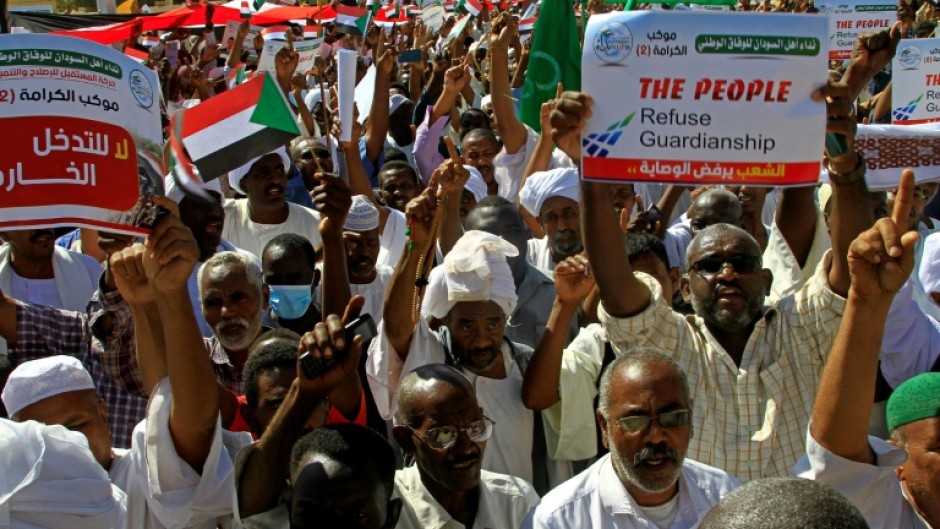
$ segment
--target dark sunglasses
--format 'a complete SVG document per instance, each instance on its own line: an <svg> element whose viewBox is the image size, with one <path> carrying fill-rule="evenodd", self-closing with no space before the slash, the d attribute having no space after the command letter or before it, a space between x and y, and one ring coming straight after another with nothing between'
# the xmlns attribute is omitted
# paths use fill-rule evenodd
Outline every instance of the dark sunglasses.
<svg viewBox="0 0 940 529"><path fill-rule="evenodd" d="M691 410L677 410L670 412L662 413L656 416L642 415L624 417L617 419L617 423L624 433L637 433L644 430L650 426L652 420L656 419L663 428L673 428L689 424L691 417Z"/></svg>
<svg viewBox="0 0 940 529"><path fill-rule="evenodd" d="M761 266L761 258L756 256L741 254L736 254L727 258L716 255L704 258L692 264L692 269L703 275L714 275L720 272L726 263L731 265L732 269L737 273L741 274L757 272Z"/></svg>

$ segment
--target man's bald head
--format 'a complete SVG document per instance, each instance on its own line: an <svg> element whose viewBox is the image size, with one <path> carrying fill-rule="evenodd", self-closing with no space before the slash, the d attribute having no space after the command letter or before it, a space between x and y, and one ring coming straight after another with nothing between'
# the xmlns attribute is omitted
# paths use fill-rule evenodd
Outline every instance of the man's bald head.
<svg viewBox="0 0 940 529"><path fill-rule="evenodd" d="M686 269L690 271L692 266L699 258L703 247L709 246L718 241L733 241L740 244L749 250L748 254L760 257L762 253L759 245L755 239L743 229L736 225L725 223L721 223L708 226L697 232L687 250L686 257Z"/></svg>
<svg viewBox="0 0 940 529"><path fill-rule="evenodd" d="M736 195L723 188L713 188L702 193L695 199L690 208L689 213L690 221L693 232L699 231L710 225L721 223L740 225L742 221L743 213L740 201Z"/></svg>
<svg viewBox="0 0 940 529"><path fill-rule="evenodd" d="M439 393L439 389L443 386L449 386L460 391L475 402L476 398L474 388L467 377L455 368L442 364L429 364L417 368L405 376L400 383L397 395L398 410L398 420L399 424L410 426L416 426L422 422L421 410L427 398Z"/></svg>

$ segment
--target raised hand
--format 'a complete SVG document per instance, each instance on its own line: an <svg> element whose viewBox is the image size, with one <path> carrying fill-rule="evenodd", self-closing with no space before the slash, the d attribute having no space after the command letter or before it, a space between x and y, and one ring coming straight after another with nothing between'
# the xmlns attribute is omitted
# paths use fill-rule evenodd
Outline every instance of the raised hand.
<svg viewBox="0 0 940 529"><path fill-rule="evenodd" d="M565 91L555 101L555 108L550 115L551 127L551 136L555 144L576 163L580 162L581 157L580 134L587 121L592 115L593 99L583 92Z"/></svg>
<svg viewBox="0 0 940 529"><path fill-rule="evenodd" d="M166 291L187 290L187 284L200 256L198 245L189 228L182 223L177 205L174 201L161 197L153 197L154 203L168 211L157 223L145 242L145 251L142 264L152 289L157 292Z"/></svg>
<svg viewBox="0 0 940 529"><path fill-rule="evenodd" d="M286 90L290 87L290 82L299 63L299 55L293 47L293 32L289 30L285 33L287 41L284 47L279 50L275 56L275 73L281 87Z"/></svg>
<svg viewBox="0 0 940 529"><path fill-rule="evenodd" d="M344 222L352 203L352 194L347 184L336 175L322 172L317 172L315 176L320 182L310 193L315 207L321 214L319 229L321 236L341 237L343 229Z"/></svg>
<svg viewBox="0 0 940 529"><path fill-rule="evenodd" d="M555 271L555 280L556 296L561 303L571 305L578 305L588 296L595 286L595 281L588 261L585 255L579 254L567 258L557 265Z"/></svg>
<svg viewBox="0 0 940 529"><path fill-rule="evenodd" d="M837 156L829 155L829 166L836 174L843 175L849 173L856 167L858 159L854 146L854 141L857 129L857 122L855 112L854 99L848 86L843 83L829 83L813 95L817 99L823 98L826 102L827 118L826 132L842 135L846 141L846 150Z"/></svg>
<svg viewBox="0 0 940 529"><path fill-rule="evenodd" d="M140 306L155 301L143 264L143 256L146 251L143 244L138 243L131 246L115 252L109 258L109 272L114 279L115 285L123 298L128 304Z"/></svg>
<svg viewBox="0 0 940 529"><path fill-rule="evenodd" d="M853 99L857 96L860 91L864 88L877 72L881 71L894 56L899 42L902 36L901 23L897 22L890 30L884 30L874 33L859 35L855 42L852 53L852 58L842 79L851 87Z"/></svg>
<svg viewBox="0 0 940 529"><path fill-rule="evenodd" d="M464 57L463 62L459 65L448 68L444 75L444 90L454 93L461 93L468 84L471 78L470 69L468 59L469 55Z"/></svg>
<svg viewBox="0 0 940 529"><path fill-rule="evenodd" d="M461 195L470 175L469 171L464 166L464 161L462 157L457 154L455 146L451 138L445 135L444 141L450 157L446 160L434 171L435 179L442 189L444 193L456 199Z"/></svg>
<svg viewBox="0 0 940 529"><path fill-rule="evenodd" d="M437 170L430 179L428 187L417 197L411 200L407 205L405 211L410 231L409 237L414 244L416 249L420 249L429 240L433 219L439 202L437 194L438 182L436 177Z"/></svg>
<svg viewBox="0 0 940 529"><path fill-rule="evenodd" d="M890 217L879 219L873 227L859 235L850 246L848 256L849 271L851 276L851 284L849 295L868 300L889 300L902 287L914 268L914 247L918 238L918 232L913 230L904 233L902 227L908 224L913 203L914 181L914 173L909 169L903 172Z"/></svg>
<svg viewBox="0 0 940 529"><path fill-rule="evenodd" d="M298 358L307 352L317 361L336 361L333 365L322 373L312 377L307 374L298 360L296 381L301 391L324 399L344 382L349 376L355 373L358 368L361 353L362 337L357 335L351 344L346 344L344 325L357 318L364 304L364 297L356 296L350 300L342 319L335 314L328 315L323 322L317 323L313 330L302 337L298 349Z"/></svg>

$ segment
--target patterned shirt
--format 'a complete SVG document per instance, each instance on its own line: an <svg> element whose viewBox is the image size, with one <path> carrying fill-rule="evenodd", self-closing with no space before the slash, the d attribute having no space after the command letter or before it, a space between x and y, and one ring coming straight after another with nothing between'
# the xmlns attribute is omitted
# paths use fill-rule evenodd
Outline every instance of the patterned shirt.
<svg viewBox="0 0 940 529"><path fill-rule="evenodd" d="M130 317L126 304L120 303L127 310L115 312L112 322L115 326L110 334L114 339L108 341L109 345L118 348L109 354L104 354L104 343L92 337L92 322L98 322L105 312L104 305L115 305L116 292L105 294L98 290L83 313L17 302L17 330L16 345L9 350L10 359L16 364L60 354L74 357L80 360L91 375L99 397L105 399L113 446L117 448L130 448L133 428L146 416L147 399L135 393L126 391L120 383L109 375L104 363L105 358L130 357L136 365L133 337L117 336L123 323L118 320Z"/></svg>
<svg viewBox="0 0 940 529"><path fill-rule="evenodd" d="M817 270L816 275L797 293L766 307L763 315L754 326L738 367L706 327L702 317L677 314L661 301L661 288L653 278L641 273L636 275L650 288L654 298L643 312L628 318L612 318L601 306L598 312L616 352L621 353L635 347L649 347L670 353L687 374L692 398L694 435L690 442L687 457L723 470L745 482L760 478L788 475L788 470L804 453L805 434L822 370L841 320L846 301L831 291L828 281L829 258Z"/></svg>

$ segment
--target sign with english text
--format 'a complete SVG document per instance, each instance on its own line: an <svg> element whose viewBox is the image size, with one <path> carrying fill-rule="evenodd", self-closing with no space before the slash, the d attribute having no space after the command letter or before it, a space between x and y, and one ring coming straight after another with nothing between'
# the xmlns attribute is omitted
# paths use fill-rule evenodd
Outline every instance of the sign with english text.
<svg viewBox="0 0 940 529"><path fill-rule="evenodd" d="M812 15L634 11L591 16L586 32L582 63L582 90L594 98L593 115L582 132L583 177L598 180L697 184L804 185L817 182L824 143L825 104L811 99L826 77L826 19Z"/></svg>
<svg viewBox="0 0 940 529"><path fill-rule="evenodd" d="M930 39L913 39L900 41L892 65L892 124L907 125L940 121L940 37Z"/></svg>
<svg viewBox="0 0 940 529"><path fill-rule="evenodd" d="M28 34L0 36L0 130L4 130L4 140L0 144L0 230L63 226L79 226L135 234L148 232L155 212L149 197L163 194L162 137L159 100L160 88L155 73L115 49L72 37Z"/></svg>
<svg viewBox="0 0 940 529"><path fill-rule="evenodd" d="M820 3L815 4L820 13L828 17L829 23L828 48L830 59L837 60L849 59L856 39L861 34L878 31L884 29L890 29L896 20L897 2L882 0L828 0Z"/></svg>

